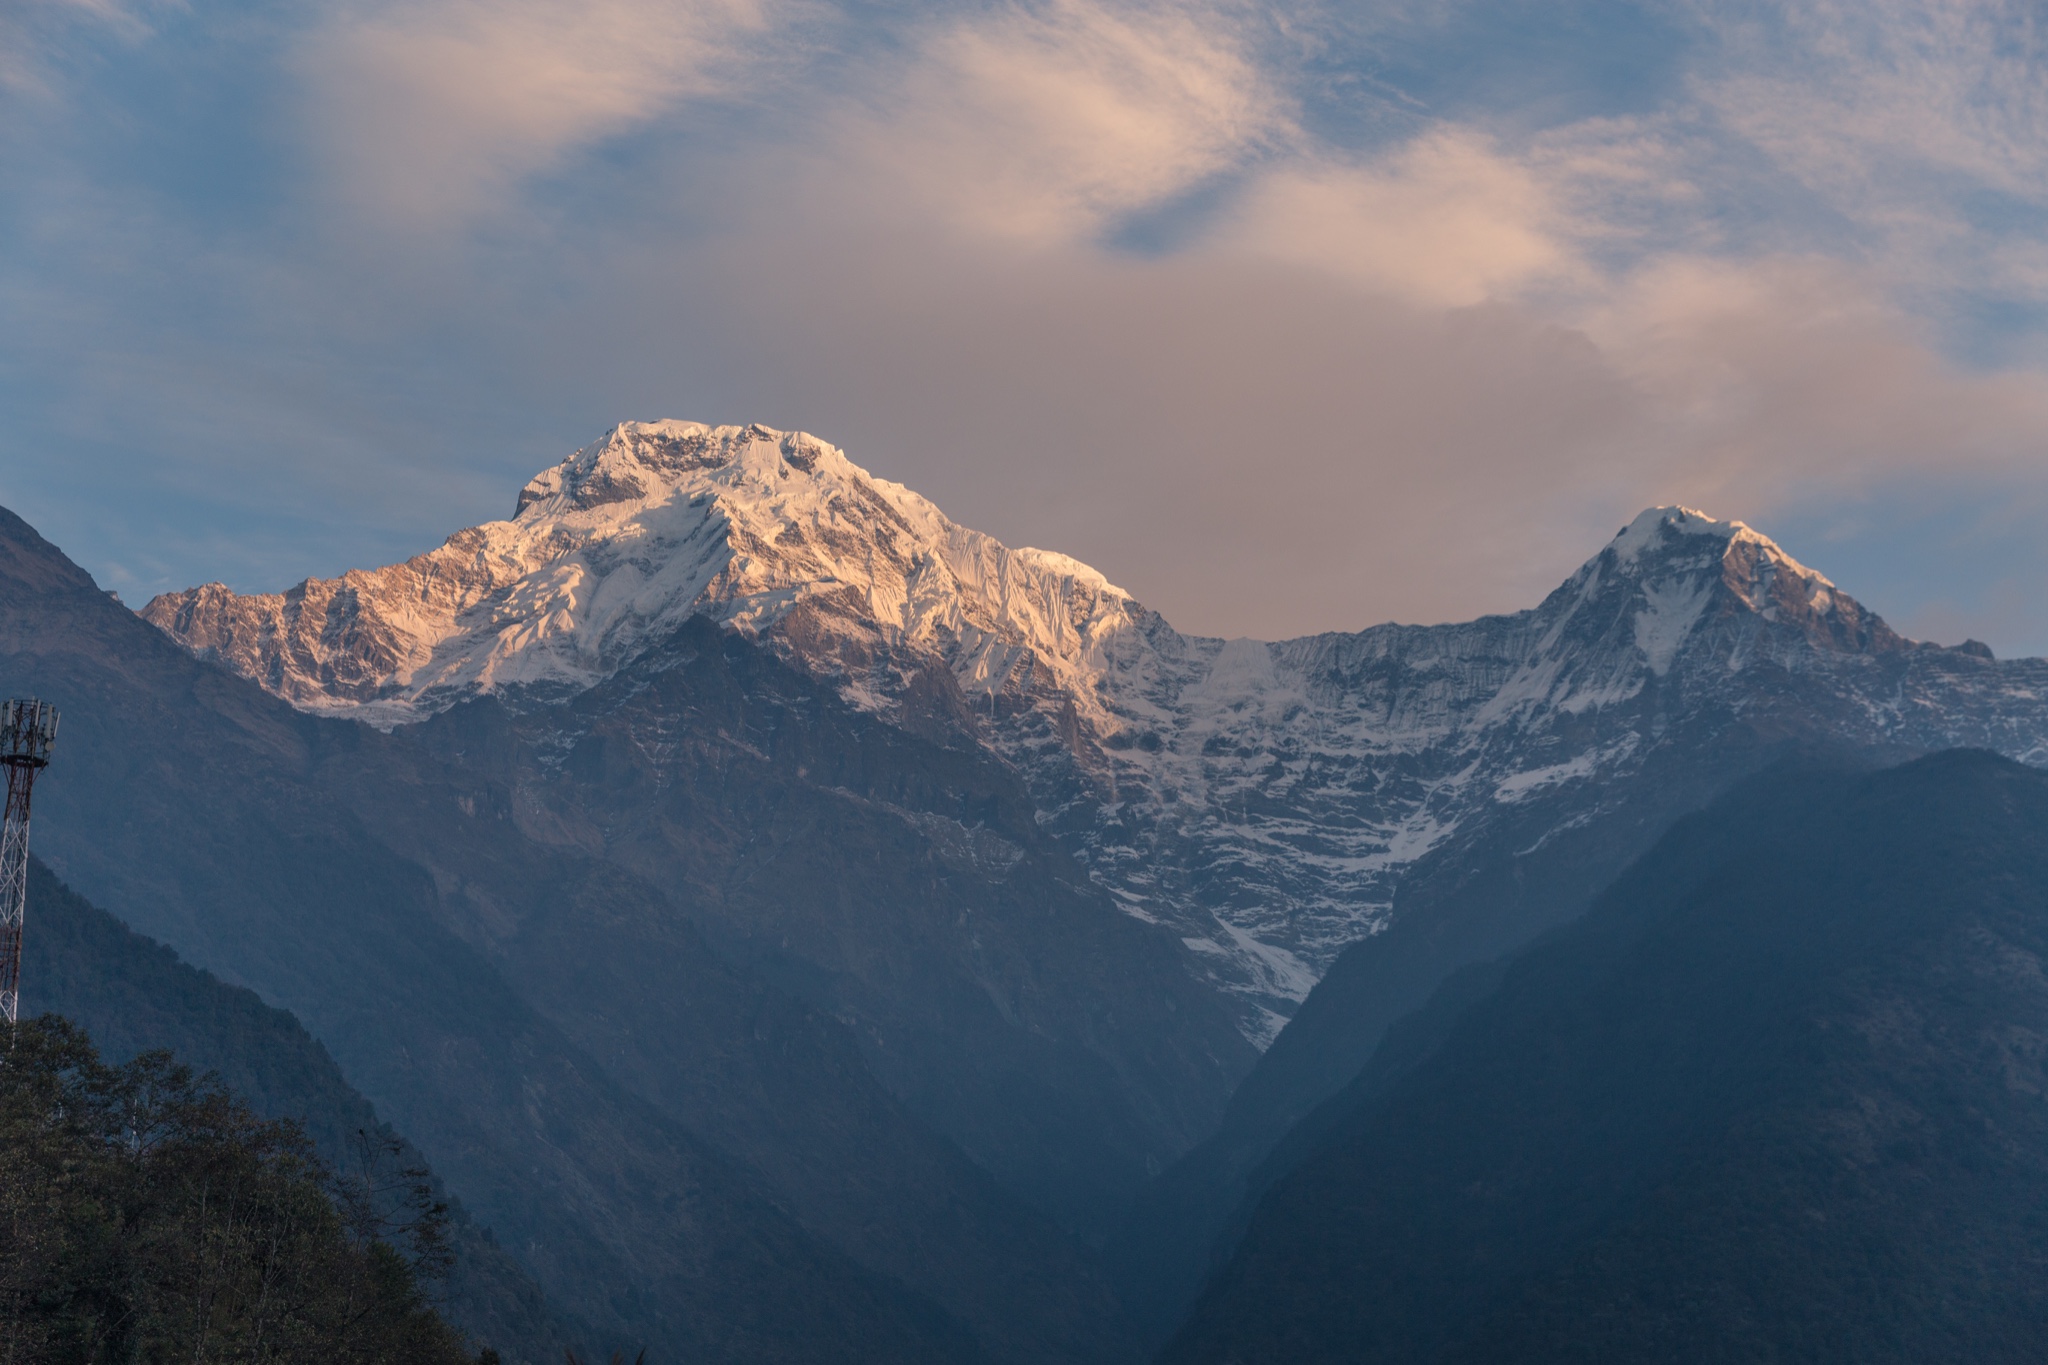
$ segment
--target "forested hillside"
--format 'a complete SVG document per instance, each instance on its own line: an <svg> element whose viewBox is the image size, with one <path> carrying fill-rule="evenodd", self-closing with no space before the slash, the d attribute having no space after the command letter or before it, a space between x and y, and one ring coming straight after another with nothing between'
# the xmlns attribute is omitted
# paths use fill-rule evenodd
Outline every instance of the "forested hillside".
<svg viewBox="0 0 2048 1365"><path fill-rule="evenodd" d="M49 1365L96 1362L226 1360L314 1365L463 1365L471 1359L459 1333L433 1312L420 1283L446 1254L436 1208L422 1201L404 1223L387 1223L375 1205L375 1192L323 1167L301 1128L263 1118L217 1082L198 1078L161 1050L108 1067L81 1030L57 1015L44 1015L14 1028L0 1075L0 1264L0 1359Z"/></svg>

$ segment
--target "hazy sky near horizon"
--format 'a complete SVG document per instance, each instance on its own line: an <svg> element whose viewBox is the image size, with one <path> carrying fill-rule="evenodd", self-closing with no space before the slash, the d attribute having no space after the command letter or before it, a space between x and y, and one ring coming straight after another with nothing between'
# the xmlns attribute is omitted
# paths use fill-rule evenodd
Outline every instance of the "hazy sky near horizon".
<svg viewBox="0 0 2048 1365"><path fill-rule="evenodd" d="M1189 631L1267 637L1531 606L1641 507L1673 500L1751 522L1914 636L2048 654L2048 15L2036 1L1509 0L928 3L924 0L11 0L0 29L0 497L130 602L211 578L248 591L397 559L510 509L523 481L624 417L801 427L1003 540L1077 554Z"/></svg>

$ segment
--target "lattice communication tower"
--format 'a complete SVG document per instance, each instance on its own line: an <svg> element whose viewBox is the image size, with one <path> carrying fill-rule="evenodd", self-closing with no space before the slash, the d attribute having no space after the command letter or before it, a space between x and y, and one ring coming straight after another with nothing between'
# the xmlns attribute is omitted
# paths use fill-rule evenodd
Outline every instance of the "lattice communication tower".
<svg viewBox="0 0 2048 1365"><path fill-rule="evenodd" d="M22 939L27 886L30 795L36 775L48 764L57 731L58 713L52 705L32 698L0 702L0 764L6 767L7 790L4 815L0 820L0 1007L10 1027L17 1023Z"/></svg>

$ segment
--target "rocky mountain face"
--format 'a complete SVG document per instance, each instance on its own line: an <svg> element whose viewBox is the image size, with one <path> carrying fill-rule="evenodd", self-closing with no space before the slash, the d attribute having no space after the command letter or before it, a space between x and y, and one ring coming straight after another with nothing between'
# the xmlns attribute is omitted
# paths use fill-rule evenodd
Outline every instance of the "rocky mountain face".
<svg viewBox="0 0 2048 1365"><path fill-rule="evenodd" d="M1201 976L1236 1003L1245 1034L1263 1047L1345 947L1388 927L1415 868L1514 824L1532 851L1632 802L1661 755L1732 733L1925 748L1971 743L2023 758L2048 753L2047 665L1907 642L1823 577L1747 527L1676 507L1646 511L1536 609L1452 626L1385 626L1274 643L1185 636L1081 563L1040 550L1004 548L805 434L669 422L624 424L527 485L512 520L475 528L404 564L252 597L212 585L155 599L143 612L152 623L301 708L394 727L486 693L525 713L576 694L659 652L682 620L705 619L765 645L860 709L906 729L984 748L1023 777L1039 815L1130 916L1171 928L1197 956Z"/></svg>

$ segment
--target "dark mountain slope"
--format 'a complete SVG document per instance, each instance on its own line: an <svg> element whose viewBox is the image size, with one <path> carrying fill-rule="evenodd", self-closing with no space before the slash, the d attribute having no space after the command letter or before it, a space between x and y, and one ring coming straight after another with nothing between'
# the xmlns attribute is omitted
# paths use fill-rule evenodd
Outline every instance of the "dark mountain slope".
<svg viewBox="0 0 2048 1365"><path fill-rule="evenodd" d="M2048 1353L2048 1044L2048 776L1982 754L1959 751L1874 774L1775 774L1746 785L1679 826L1575 924L1530 950L1411 1067L1373 1067L1315 1119L1325 1136L1260 1202L1237 1254L1165 1356L1168 1361L2023 1361Z"/></svg>
<svg viewBox="0 0 2048 1365"><path fill-rule="evenodd" d="M1070 1006L1078 970L1059 980L1062 963L1097 948L1096 972L1146 958L1101 947L1102 932L1144 931L1111 912L1075 923L1090 906L1072 887L1027 906L1053 1000L1035 1037L1025 1035L992 994L1026 995L1030 980L960 992L947 938L979 938L1015 963L1033 956L970 910L989 879L954 890L911 808L879 809L851 788L924 780L931 791L894 794L928 804L974 800L945 784L976 773L972 754L939 753L878 726L879 762L777 691L790 676L751 647L700 623L687 627L659 669L618 680L577 701L570 716L586 732L561 743L560 714L522 715L492 699L468 704L393 738L425 745L417 784L389 784L389 765L336 760L325 773L337 790L354 792L382 838L433 872L450 926L489 955L513 986L624 1083L674 1119L758 1168L802 1221L861 1259L940 1299L1001 1359L1107 1360L1131 1353L1115 1299L1092 1257L927 1125L944 1121L1000 1159L1013 1182L1052 1195L1120 1200L1166 1148L1156 1128L1135 1123L1118 1075L1096 1054L1043 1041L1092 1022ZM1203 1007L1202 993L1169 967L1163 996ZM960 840L1000 846L1001 835L955 825ZM1193 1129L1212 1108L1171 1116L1173 1134ZM1130 978L1121 984L1137 1011L1146 982ZM950 890L943 922L917 923ZM643 732L666 730L656 761ZM903 1084L903 1099L877 1083L876 1074ZM796 701L823 708L800 681ZM1215 1031L1236 1045L1220 1009Z"/></svg>
<svg viewBox="0 0 2048 1365"><path fill-rule="evenodd" d="M59 1014L87 1031L108 1063L116 1066L145 1051L165 1049L196 1070L215 1073L261 1116L293 1119L303 1127L324 1160L339 1170L355 1169L361 1161L358 1134L396 1140L369 1102L349 1086L331 1056L291 1015L178 960L171 950L134 932L60 883L38 859L30 866L29 921L22 960L30 1011ZM589 1328L558 1322L535 1285L458 1203L451 1213L455 1267L445 1290L445 1316L509 1361L553 1362L569 1344L592 1341ZM424 1163L408 1143L385 1159L391 1167Z"/></svg>
<svg viewBox="0 0 2048 1365"><path fill-rule="evenodd" d="M329 764L338 789L352 771L363 819L454 890L445 898L465 934L500 954L528 997L597 1050L638 1049L651 1086L684 1080L697 1065L676 1026L672 965L702 955L689 930L707 934L720 952L851 1026L865 1062L912 1111L1070 1226L1099 1235L1139 1184L1213 1124L1224 1096L1256 1055L1235 1029L1233 1010L1191 979L1177 938L1121 913L1040 828L1021 784L974 749L942 746L851 712L836 696L741 638L692 619L653 655L565 704L528 710L486 698L398 732L393 741L421 743L443 785L394 791L382 766ZM566 968L598 972L604 996L561 997L548 979ZM749 1154L794 1117L780 1111L744 1134ZM477 838L495 820L525 834L510 863L506 838ZM535 895L536 878L560 889Z"/></svg>
<svg viewBox="0 0 2048 1365"><path fill-rule="evenodd" d="M1229 1255L1231 1221L1261 1192L1276 1144L1364 1069L1395 1022L1421 1007L1454 973L1493 960L1582 915L1602 891L1679 819L1749 775L1832 750L1800 735L1797 719L1712 715L1666 733L1666 744L1614 798L1582 811L1584 794L1560 792L1495 810L1468 832L1419 861L1400 889L1391 927L1345 950L1234 1094L1217 1129L1144 1191L1109 1252L1123 1294L1148 1342L1158 1345L1184 1320L1203 1283ZM1879 749L1856 761L1875 763Z"/></svg>
<svg viewBox="0 0 2048 1365"><path fill-rule="evenodd" d="M303 717L246 682L197 661L111 600L16 517L0 519L0 686L51 698L66 713L59 760L37 787L36 845L67 882L198 963L294 1011L335 1056L349 1080L424 1151L452 1188L557 1301L611 1339L705 1360L957 1360L973 1352L959 1329L928 1303L849 1262L777 1209L756 1178L630 1093L521 999L487 959L444 927L432 877L384 847L317 778L322 762L360 747L388 749L394 782L405 782L404 750L364 727Z"/></svg>
<svg viewBox="0 0 2048 1365"><path fill-rule="evenodd" d="M639 666L566 707L523 710L485 699L394 735L301 714L187 653L110 600L17 521L0 540L0 684L49 695L66 709L63 755L38 794L38 846L70 881L194 961L292 1009L557 1301L610 1329L651 1321L694 1275L716 1275L661 1201L691 1186L674 1144L701 1138L761 1174L765 1191L802 1226L868 1267L938 1301L998 1360L1091 1361L1130 1353L1116 1303L1089 1254L1014 1193L1098 1227L1114 1219L1131 1189L1207 1127L1252 1056L1225 1007L1186 973L1174 935L1121 916L1039 829L1014 779L993 760L880 725L755 648L695 623Z"/></svg>

